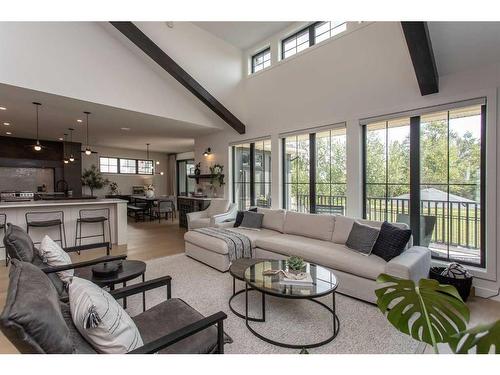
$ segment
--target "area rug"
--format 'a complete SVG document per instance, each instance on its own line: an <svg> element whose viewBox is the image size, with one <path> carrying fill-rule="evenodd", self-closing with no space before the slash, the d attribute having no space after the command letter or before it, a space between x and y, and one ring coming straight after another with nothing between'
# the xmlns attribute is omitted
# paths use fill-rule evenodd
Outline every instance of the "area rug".
<svg viewBox="0 0 500 375"><path fill-rule="evenodd" d="M228 307L228 300L232 294L232 278L229 273L221 273L182 254L147 261L146 280L167 275L172 276L172 296L182 299L203 314L208 315L222 310L228 315L224 329L234 342L225 346L226 353L249 354L262 354L299 353L298 349L289 349L272 345L254 336L247 328L244 320L234 315ZM409 337L400 333L390 325L380 311L373 305L343 295L337 294L336 307L340 322L340 331L333 341L321 347L309 349L309 353L339 354L344 353L350 354L403 353L422 353L423 346ZM252 327L258 332L275 340L294 344L321 341L332 334L332 315L316 303L305 300L292 300L266 296L266 323L252 322ZM166 299L166 288L161 288L147 292L146 299L148 308ZM129 297L127 311L132 315L142 312L142 296ZM261 297L254 290L249 297L250 315L259 316ZM244 313L244 292L233 300L233 307ZM331 295L320 299L331 307ZM244 288L244 283L237 281L237 288Z"/></svg>

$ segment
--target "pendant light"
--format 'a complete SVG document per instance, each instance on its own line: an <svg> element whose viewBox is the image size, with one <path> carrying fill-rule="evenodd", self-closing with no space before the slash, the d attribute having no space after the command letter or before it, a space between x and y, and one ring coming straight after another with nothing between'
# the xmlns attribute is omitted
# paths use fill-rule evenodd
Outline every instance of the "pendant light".
<svg viewBox="0 0 500 375"><path fill-rule="evenodd" d="M63 160L64 164L68 164L69 163L69 159L66 156L66 150L65 146L67 142L67 138L68 134L66 133L64 133L64 144L63 148L64 152L63 150L64 155Z"/></svg>
<svg viewBox="0 0 500 375"><path fill-rule="evenodd" d="M150 161L149 156L149 148L150 144L148 143L146 144L147 148L147 156L146 160ZM154 169L154 165L152 165L153 170L153 174L158 174L163 176L165 172L161 171L157 173L156 173ZM158 165L161 163L158 161L156 161L156 165Z"/></svg>
<svg viewBox="0 0 500 375"><path fill-rule="evenodd" d="M37 102L33 102L34 106L35 104L36 112L36 143L33 147L34 150L38 152L42 150L42 147L39 140L39 108L41 105L41 103Z"/></svg>
<svg viewBox="0 0 500 375"><path fill-rule="evenodd" d="M89 116L91 113L87 111L82 112L86 115L86 145L85 150L82 150L82 153L84 153L89 156L90 155L93 153L97 153L96 151L92 151L89 144Z"/></svg>
<svg viewBox="0 0 500 375"><path fill-rule="evenodd" d="M75 160L75 158L72 152L73 146L72 140L72 136L74 129L72 128L68 128L68 129L70 132L70 144L69 149L70 147L70 153L69 160L70 162L74 162Z"/></svg>

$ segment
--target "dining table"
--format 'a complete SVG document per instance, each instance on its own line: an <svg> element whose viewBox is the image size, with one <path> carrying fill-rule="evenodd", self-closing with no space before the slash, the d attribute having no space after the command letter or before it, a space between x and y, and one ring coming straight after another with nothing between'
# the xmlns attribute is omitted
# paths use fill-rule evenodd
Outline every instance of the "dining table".
<svg viewBox="0 0 500 375"><path fill-rule="evenodd" d="M135 205L139 203L146 204L145 211L145 215L149 216L151 221L155 219L153 212L153 208L157 205L159 201L170 201L175 209L176 205L175 204L175 200L172 196L166 195L162 195L150 197L143 195L132 194L130 197L130 202Z"/></svg>

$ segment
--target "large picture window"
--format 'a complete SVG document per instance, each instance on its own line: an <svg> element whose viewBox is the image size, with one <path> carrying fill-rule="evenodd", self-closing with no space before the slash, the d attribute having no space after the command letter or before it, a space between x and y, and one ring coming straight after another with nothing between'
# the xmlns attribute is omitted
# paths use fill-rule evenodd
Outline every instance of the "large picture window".
<svg viewBox="0 0 500 375"><path fill-rule="evenodd" d="M283 207L288 210L300 212L307 212L325 214L345 214L347 201L346 196L346 130L344 126L334 128L311 133L287 136L282 139L283 154Z"/></svg>
<svg viewBox="0 0 500 375"><path fill-rule="evenodd" d="M246 210L252 206L267 207L271 207L271 141L268 139L236 145L232 147L233 169L233 201L238 204L239 210Z"/></svg>
<svg viewBox="0 0 500 375"><path fill-rule="evenodd" d="M400 119L371 123L364 126L364 181L364 215L367 219L406 222L411 226L415 244L430 247L434 258L485 267L484 248L484 188L485 148L484 144L486 104L472 104L452 107L434 112L430 111Z"/></svg>

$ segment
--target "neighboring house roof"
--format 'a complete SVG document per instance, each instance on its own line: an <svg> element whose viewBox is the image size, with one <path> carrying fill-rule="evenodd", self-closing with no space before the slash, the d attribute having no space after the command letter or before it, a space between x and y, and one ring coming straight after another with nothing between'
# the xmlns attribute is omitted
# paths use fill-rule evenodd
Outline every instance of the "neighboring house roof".
<svg viewBox="0 0 500 375"><path fill-rule="evenodd" d="M479 203L477 202L460 196L445 192L435 188L425 188L420 191L420 196L421 200L426 201L445 201L465 203ZM410 195L408 192L407 194L402 194L394 198L401 199L410 199Z"/></svg>

